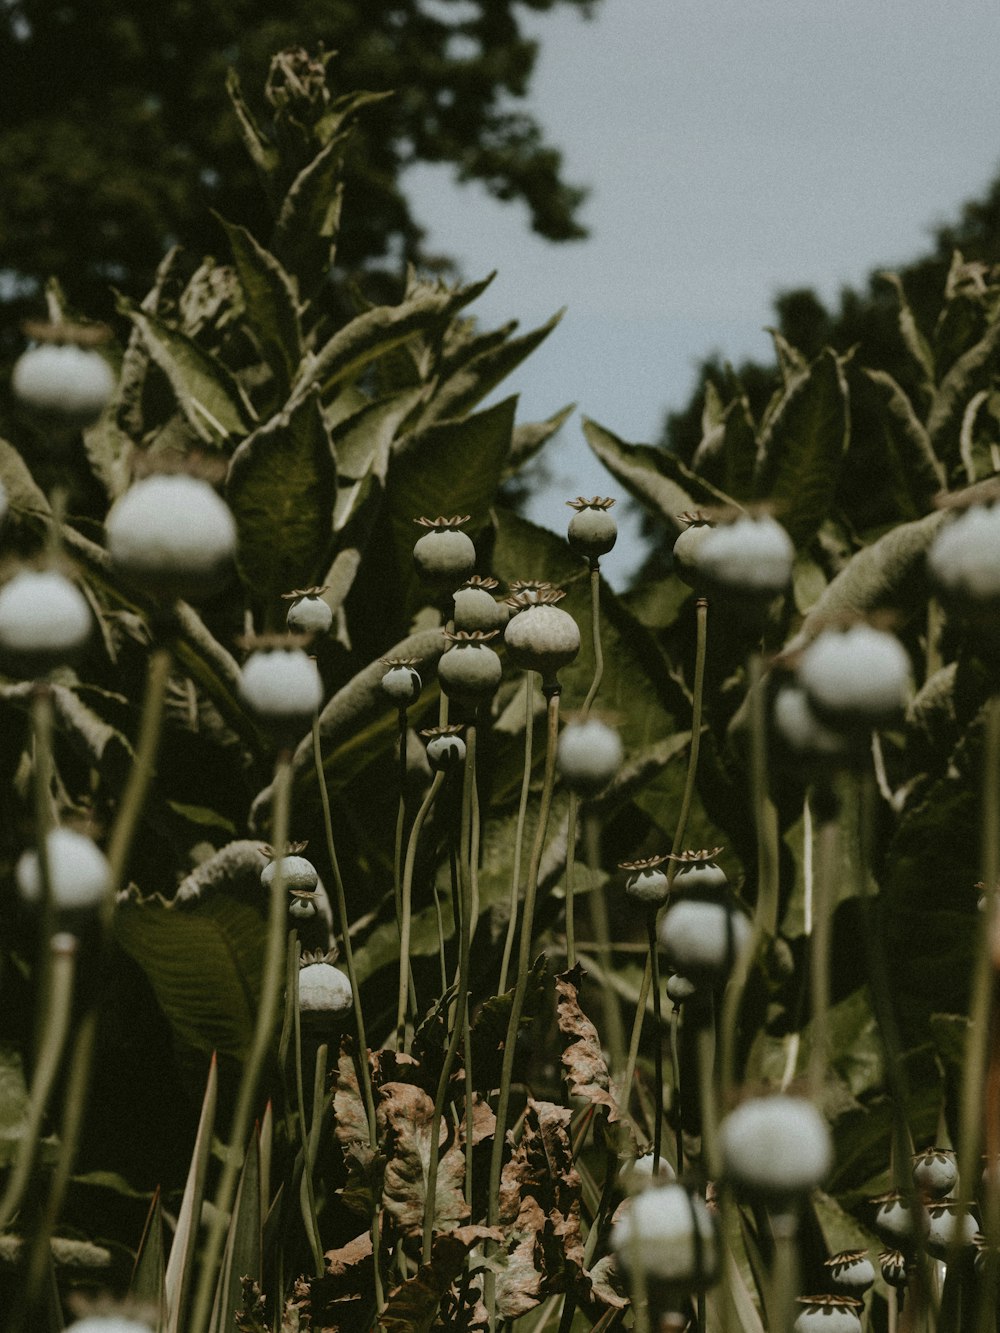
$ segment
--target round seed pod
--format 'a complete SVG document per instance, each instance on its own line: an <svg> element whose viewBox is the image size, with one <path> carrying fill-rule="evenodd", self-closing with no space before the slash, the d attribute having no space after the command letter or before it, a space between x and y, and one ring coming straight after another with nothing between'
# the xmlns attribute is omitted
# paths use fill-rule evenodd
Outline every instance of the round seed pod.
<svg viewBox="0 0 1000 1333"><path fill-rule="evenodd" d="M585 720L568 723L559 737L556 760L560 776L568 788L582 796L593 796L607 786L620 767L624 756L624 750L618 731L599 719L591 717Z"/></svg>
<svg viewBox="0 0 1000 1333"><path fill-rule="evenodd" d="M952 1151L930 1147L913 1156L912 1176L914 1184L918 1191L934 1198L943 1198L951 1193L958 1181L958 1173L956 1155Z"/></svg>
<svg viewBox="0 0 1000 1333"><path fill-rule="evenodd" d="M416 541L413 554L417 569L424 578L435 584L453 585L459 583L473 571L476 557L475 547L470 537L460 530L461 525L469 521L467 516L418 518L413 521L428 530Z"/></svg>
<svg viewBox="0 0 1000 1333"><path fill-rule="evenodd" d="M462 728L459 724L423 729L420 734L426 740L426 752L429 765L434 772L450 772L461 767L466 758L467 749L466 744L461 735Z"/></svg>
<svg viewBox="0 0 1000 1333"><path fill-rule="evenodd" d="M780 687L775 696L772 708L773 725L778 738L792 758L810 766L827 767L847 763L857 756L858 749L851 736L825 725L817 716L810 704L807 694L800 686L789 684Z"/></svg>
<svg viewBox="0 0 1000 1333"><path fill-rule="evenodd" d="M723 890L728 882L725 872L717 865L716 859L723 850L721 846L710 849L686 850L676 856L670 855L667 859L673 861L677 867L673 877L673 888L678 894L691 892L709 894L717 894Z"/></svg>
<svg viewBox="0 0 1000 1333"><path fill-rule="evenodd" d="M937 1258L944 1259L952 1247L968 1248L972 1246L979 1231L978 1220L966 1204L953 1199L943 1199L930 1202L927 1209L928 1223L926 1242L928 1251Z"/></svg>
<svg viewBox="0 0 1000 1333"><path fill-rule="evenodd" d="M881 1273L884 1281L889 1285L898 1289L907 1287L909 1279L909 1267L906 1257L899 1249L891 1248L881 1251L878 1257Z"/></svg>
<svg viewBox="0 0 1000 1333"><path fill-rule="evenodd" d="M91 839L68 828L54 828L47 834L46 845L52 900L57 909L65 911L97 908L111 890L111 872L107 859ZM15 880L22 899L31 904L42 901L42 877L37 852L32 849L23 853L15 868Z"/></svg>
<svg viewBox="0 0 1000 1333"><path fill-rule="evenodd" d="M696 896L692 893L674 901L659 923L658 932L659 943L670 966L697 984L721 980L728 975L735 961L750 938L751 928L747 914L727 896Z"/></svg>
<svg viewBox="0 0 1000 1333"><path fill-rule="evenodd" d="M290 602L287 613L286 622L289 632L301 635L322 635L328 633L333 623L333 610L320 594L326 591L326 587L315 587L307 590L297 590L282 597Z"/></svg>
<svg viewBox="0 0 1000 1333"><path fill-rule="evenodd" d="M73 427L84 427L97 420L114 392L116 379L110 365L94 347L86 348L72 344L43 343L28 349L18 359L12 371L11 386L15 396L24 406L42 417L53 418Z"/></svg>
<svg viewBox="0 0 1000 1333"><path fill-rule="evenodd" d="M669 877L662 868L667 856L655 856L635 861L622 863L618 868L629 872L625 885L626 894L643 907L657 909L665 904L669 895Z"/></svg>
<svg viewBox="0 0 1000 1333"><path fill-rule="evenodd" d="M298 998L303 1019L311 1018L317 1026L322 1026L331 1020L338 1020L351 1011L353 1004L353 993L349 978L332 964L329 954L302 954L298 979Z"/></svg>
<svg viewBox="0 0 1000 1333"><path fill-rule="evenodd" d="M616 522L609 511L616 501L612 498L595 497L588 500L581 497L565 502L576 511L568 524L568 541L573 550L593 561L610 551L615 545L618 531Z"/></svg>
<svg viewBox="0 0 1000 1333"><path fill-rule="evenodd" d="M849 1295L860 1296L875 1283L875 1269L866 1250L855 1250L836 1253L825 1261L825 1267L829 1270L831 1280L835 1286Z"/></svg>
<svg viewBox="0 0 1000 1333"><path fill-rule="evenodd" d="M193 599L216 591L229 575L237 544L236 524L230 509L207 481L185 474L150 476L134 483L112 506L105 523L108 551L116 568L134 582L158 594Z"/></svg>
<svg viewBox="0 0 1000 1333"><path fill-rule="evenodd" d="M908 1245L913 1242L919 1232L926 1236L929 1226L929 1219L926 1210L918 1200L913 1210L908 1199L896 1191L892 1191L870 1200L875 1206L874 1226L881 1237L890 1244L897 1246L901 1243Z"/></svg>
<svg viewBox="0 0 1000 1333"><path fill-rule="evenodd" d="M719 1247L716 1221L702 1198L689 1192L682 1184L672 1182L643 1191L632 1198L612 1229L610 1244L623 1268L629 1272L640 1266L648 1287L659 1284L677 1296L706 1290L717 1280L719 1269Z"/></svg>
<svg viewBox="0 0 1000 1333"><path fill-rule="evenodd" d="M631 1196L647 1189L674 1182L677 1176L670 1163L661 1155L657 1167L654 1173L654 1152L647 1152L631 1161L624 1169L622 1176L623 1185Z"/></svg>
<svg viewBox="0 0 1000 1333"><path fill-rule="evenodd" d="M445 633L450 645L441 658L438 665L439 682L448 698L469 708L475 708L495 692L502 676L502 666L499 655L488 645L498 631L488 633L459 631L453 634Z"/></svg>
<svg viewBox="0 0 1000 1333"><path fill-rule="evenodd" d="M580 631L573 617L555 605L565 594L561 589L541 589L532 601L522 593L508 599L508 605L517 612L509 620L504 633L504 640L511 659L521 669L539 672L544 690L558 689L558 671L575 660L580 648Z"/></svg>
<svg viewBox="0 0 1000 1333"><path fill-rule="evenodd" d="M504 601L498 601L493 592L499 585L494 578L483 578L473 575L453 595L453 621L455 630L488 632L502 629L508 618L508 609Z"/></svg>
<svg viewBox="0 0 1000 1333"><path fill-rule="evenodd" d="M804 1307L793 1324L793 1333L861 1333L862 1325L859 1315L862 1308L862 1302L851 1296L822 1294L814 1296L797 1297L798 1302Z"/></svg>
<svg viewBox="0 0 1000 1333"><path fill-rule="evenodd" d="M679 973L674 973L667 980L665 989L668 997L672 1002L678 1008L685 1002L693 998L697 993L698 988L691 980Z"/></svg>
<svg viewBox="0 0 1000 1333"><path fill-rule="evenodd" d="M776 1202L783 1202L808 1193L822 1182L832 1163L832 1147L828 1125L816 1107L806 1099L784 1094L749 1099L731 1112L720 1125L720 1144L725 1174L737 1188L751 1196Z"/></svg>
<svg viewBox="0 0 1000 1333"><path fill-rule="evenodd" d="M322 683L314 660L297 645L258 649L251 654L241 672L241 693L244 700L260 718L286 735L311 724L312 718L322 702L323 692Z"/></svg>
<svg viewBox="0 0 1000 1333"><path fill-rule="evenodd" d="M151 1333L149 1323L131 1318L121 1314L110 1314L106 1315L89 1315L67 1326L65 1333Z"/></svg>
<svg viewBox="0 0 1000 1333"><path fill-rule="evenodd" d="M317 912L314 895L302 893L293 893L291 903L288 909L290 916L297 919L308 919L316 916Z"/></svg>
<svg viewBox="0 0 1000 1333"><path fill-rule="evenodd" d="M85 645L92 631L93 619L86 598L74 582L54 569L40 570L23 570L18 572L0 591L0 658L16 672L29 676L41 675L72 659Z"/></svg>
<svg viewBox="0 0 1000 1333"><path fill-rule="evenodd" d="M704 540L713 529L715 525L699 511L681 513L678 518L685 526L676 538L673 548L673 568L678 577L696 591L700 592L705 584L705 579L699 568L699 550Z"/></svg>
<svg viewBox="0 0 1000 1333"><path fill-rule="evenodd" d="M859 727L867 730L884 725L903 713L911 688L911 668L906 651L894 636L865 624L857 624L845 631L823 630L804 652L798 671L798 678L814 710L821 719L843 728Z"/></svg>
<svg viewBox="0 0 1000 1333"><path fill-rule="evenodd" d="M319 880L318 872L313 864L305 857L293 854L271 860L261 872L261 884L269 890L281 864L283 886L290 892L311 894L315 890Z"/></svg>
<svg viewBox="0 0 1000 1333"><path fill-rule="evenodd" d="M422 687L421 677L415 668L416 659L383 658L379 660L388 668L381 680L381 689L399 708L405 709L419 697Z"/></svg>
<svg viewBox="0 0 1000 1333"><path fill-rule="evenodd" d="M940 530L928 554L928 569L932 580L945 597L969 609L1000 603L1000 506L973 505Z"/></svg>
<svg viewBox="0 0 1000 1333"><path fill-rule="evenodd" d="M768 515L754 517L743 515L731 523L713 528L700 543L697 550L697 570L710 590L734 597L769 600L785 590L790 582L795 549L784 528Z"/></svg>

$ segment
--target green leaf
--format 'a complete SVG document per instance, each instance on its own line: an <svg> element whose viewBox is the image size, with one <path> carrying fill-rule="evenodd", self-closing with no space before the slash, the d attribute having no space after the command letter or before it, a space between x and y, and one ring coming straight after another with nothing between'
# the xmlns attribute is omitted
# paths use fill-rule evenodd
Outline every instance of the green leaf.
<svg viewBox="0 0 1000 1333"><path fill-rule="evenodd" d="M0 439L0 481L6 493L11 514L48 517L51 512L48 501L44 493L34 480L30 471L17 449L6 440Z"/></svg>
<svg viewBox="0 0 1000 1333"><path fill-rule="evenodd" d="M168 378L181 411L197 435L208 444L216 446L243 438L253 426L252 416L231 373L186 334L168 324L162 319L121 297L120 308L132 320L151 356Z"/></svg>
<svg viewBox="0 0 1000 1333"><path fill-rule="evenodd" d="M155 901L122 903L116 915L116 938L145 972L179 1043L185 1048L242 1058L252 1039L266 934L265 924L258 911L226 894L207 895L192 909L179 910Z"/></svg>
<svg viewBox="0 0 1000 1333"><path fill-rule="evenodd" d="M957 358L944 376L934 394L927 420L927 431L937 457L952 463L958 456L961 423L968 400L979 390L992 387L997 355L1000 350L1000 317L990 324L982 338Z"/></svg>
<svg viewBox="0 0 1000 1333"><path fill-rule="evenodd" d="M359 481L372 472L380 481L386 477L392 445L401 427L419 403L424 394L423 389L410 389L372 401L334 426L331 435L339 477Z"/></svg>
<svg viewBox="0 0 1000 1333"><path fill-rule="evenodd" d="M212 1055L199 1122L164 1279L164 1285L167 1314L166 1333L180 1333L185 1327L186 1308L193 1281L207 1175L211 1151L218 1095L218 1078L216 1058Z"/></svg>
<svg viewBox="0 0 1000 1333"><path fill-rule="evenodd" d="M281 204L272 239L274 252L289 271L299 278L305 295L326 277L334 259L335 241L340 219L343 194L341 180L344 152L349 135L341 135L331 140L317 156L295 178Z"/></svg>
<svg viewBox="0 0 1000 1333"><path fill-rule="evenodd" d="M259 1283L262 1278L262 1224L260 1190L260 1165L257 1133L254 1132L245 1155L228 1231L215 1300L213 1327L216 1333L228 1333L235 1325L235 1315L243 1306L243 1278Z"/></svg>
<svg viewBox="0 0 1000 1333"><path fill-rule="evenodd" d="M728 406L725 416L725 426L722 447L724 469L723 484L726 493L741 501L748 499L753 493L753 483L757 446L756 430L747 400L743 395L738 395Z"/></svg>
<svg viewBox="0 0 1000 1333"><path fill-rule="evenodd" d="M771 336L776 357L784 385L787 389L808 367L808 360L803 354L791 345L778 329L769 326L766 330Z"/></svg>
<svg viewBox="0 0 1000 1333"><path fill-rule="evenodd" d="M575 404L569 404L543 421L532 423L526 423L515 426L504 474L504 480L511 478L557 433L575 409Z"/></svg>
<svg viewBox="0 0 1000 1333"><path fill-rule="evenodd" d="M229 68L226 77L226 89L230 99L244 145L266 188L270 186L279 164L279 155L275 147L264 138L243 96L238 76L234 68Z"/></svg>
<svg viewBox="0 0 1000 1333"><path fill-rule="evenodd" d="M165 1266L162 1206L158 1188L151 1205L137 1255L128 1294L135 1302L156 1311L158 1322L163 1323L166 1315Z"/></svg>
<svg viewBox="0 0 1000 1333"><path fill-rule="evenodd" d="M920 330L909 303L902 280L899 275L893 272L885 271L876 275L893 287L899 301L899 326L902 342L922 372L928 388L933 385L935 378L934 361L930 346Z"/></svg>
<svg viewBox="0 0 1000 1333"><path fill-rule="evenodd" d="M852 382L852 403L859 403L859 412L869 408L865 414L863 428L859 424L860 445L876 462L879 489L891 489L896 506L895 516L918 517L928 511L936 494L947 486L944 468L935 454L928 434L904 390L887 372L864 367Z"/></svg>
<svg viewBox="0 0 1000 1333"><path fill-rule="evenodd" d="M246 228L228 222L220 217L231 247L238 277L244 293L246 320L260 347L263 356L278 380L281 398L285 398L302 355L302 338L295 284L280 262L257 241Z"/></svg>
<svg viewBox="0 0 1000 1333"><path fill-rule="evenodd" d="M237 564L245 583L259 596L270 599L297 588L311 586L329 554L336 483L335 464L315 391L247 437L232 456L225 494L235 517L239 535Z"/></svg>
<svg viewBox="0 0 1000 1333"><path fill-rule="evenodd" d="M650 446L626 443L590 419L584 418L582 424L583 433L596 456L632 495L662 518L673 532L679 531L678 515L702 505L732 506L735 502L726 494L688 468L675 456L662 449Z"/></svg>
<svg viewBox="0 0 1000 1333"><path fill-rule="evenodd" d="M760 432L754 482L756 497L768 500L798 548L810 540L829 513L849 436L846 383L839 358L828 348L788 388Z"/></svg>

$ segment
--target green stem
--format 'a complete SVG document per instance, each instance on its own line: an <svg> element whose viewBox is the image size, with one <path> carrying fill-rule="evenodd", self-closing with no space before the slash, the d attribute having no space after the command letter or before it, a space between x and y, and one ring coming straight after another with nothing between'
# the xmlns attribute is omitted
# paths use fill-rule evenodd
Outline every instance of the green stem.
<svg viewBox="0 0 1000 1333"><path fill-rule="evenodd" d="M443 781L443 773L436 773L415 817L408 841L401 882L400 953L396 1024L397 1050L403 1051L405 1043L406 1009L410 969L409 963L412 917L412 883L419 840L424 824Z"/></svg>
<svg viewBox="0 0 1000 1333"><path fill-rule="evenodd" d="M672 1073L674 1094L673 1107L676 1120L676 1128L675 1135L676 1173L679 1178L683 1174L684 1166L683 1106L681 1099L681 1075L679 1037L679 1026L681 1019L680 1007L674 1005L671 1015L670 1030Z"/></svg>
<svg viewBox="0 0 1000 1333"><path fill-rule="evenodd" d="M310 1127L307 1121L302 1064L301 1010L297 1000L297 988L299 957L299 950L297 940L294 952L295 967L287 978L287 987L295 987L293 1007L294 1042L296 1086L298 1108L299 1134L303 1164L300 1203L306 1233L312 1254L314 1275L322 1275L324 1268L323 1252L316 1224L316 1213L310 1154ZM317 1070L315 1075L322 1079L325 1070Z"/></svg>
<svg viewBox="0 0 1000 1333"><path fill-rule="evenodd" d="M715 1076L715 1055L716 1043L715 1020L715 1005L713 999L707 1012L699 1015L699 1026L697 1034L697 1048L702 1148L702 1159L707 1177L711 1180L717 1179L720 1165L717 1148L717 1117L718 1091Z"/></svg>
<svg viewBox="0 0 1000 1333"><path fill-rule="evenodd" d="M406 707L398 709L399 743L399 797L394 846L394 891L397 926L402 938L402 869L406 822L407 747L408 725ZM408 951L400 948L400 968L404 969L412 1013L416 1013L417 1007L415 989Z"/></svg>
<svg viewBox="0 0 1000 1333"><path fill-rule="evenodd" d="M525 727L523 771L515 835L509 905L509 914L498 987L498 995L506 992L509 966L517 929L521 865L526 815L530 791L532 765L534 677L532 672L526 671L524 677L525 703Z"/></svg>
<svg viewBox="0 0 1000 1333"><path fill-rule="evenodd" d="M568 800L565 878L565 920L566 962L567 970L571 970L576 964L575 921L575 873L577 830L577 819L579 800L577 793L571 791Z"/></svg>
<svg viewBox="0 0 1000 1333"><path fill-rule="evenodd" d="M108 851L112 892L108 897L107 917L113 913L116 893L124 886L128 858L154 771L155 760L161 729L166 688L172 664L170 649L161 646L153 649L148 660L146 689L135 753L111 834Z"/></svg>
<svg viewBox="0 0 1000 1333"><path fill-rule="evenodd" d="M581 715L583 719L587 718L600 687L604 672L603 651L600 628L600 576L599 561L592 560L590 566L591 616L592 641L594 661L594 673L591 684L581 709Z"/></svg>
<svg viewBox="0 0 1000 1333"><path fill-rule="evenodd" d="M452 1026L439 1077L429 1132L429 1149L422 1246L422 1260L425 1265L430 1262L436 1216L435 1206L440 1149L440 1130L452 1071L459 1044L465 1034L470 972L470 952L471 930L469 924L471 890L468 865L464 856L459 856L459 894L461 901L461 922L457 933L459 952L456 999ZM459 845L462 849L467 845L471 813L470 809L473 789L473 756L468 739L462 797L462 828ZM471 1155L471 1105L466 1105L467 1128L466 1153ZM467 730L474 733L476 727L472 726Z"/></svg>
<svg viewBox="0 0 1000 1333"><path fill-rule="evenodd" d="M260 994L252 1043L242 1073L224 1164L215 1197L215 1210L209 1223L189 1333L204 1333L208 1323L219 1261L250 1129L260 1076L273 1035L279 1006L284 971L287 907L283 863L287 848L292 774L291 753L284 750L277 759L272 790L271 842L274 848L276 872L271 880L268 926Z"/></svg>
<svg viewBox="0 0 1000 1333"><path fill-rule="evenodd" d="M662 1145L664 1086L663 1067L661 993L656 934L656 909L647 912L647 930L649 946L649 959L651 966L654 1016L654 1082L655 1088L653 1154L653 1175L658 1177Z"/></svg>
<svg viewBox="0 0 1000 1333"><path fill-rule="evenodd" d="M794 1315L794 1302L798 1287L798 1261L797 1220L794 1214L785 1213L771 1217L771 1225L774 1242L774 1255L768 1304L769 1328L774 1333L783 1333L791 1328Z"/></svg>
<svg viewBox="0 0 1000 1333"><path fill-rule="evenodd" d="M56 1079L62 1067L62 1059L71 1020L73 986L78 941L70 935L58 934L52 937L46 951L52 957L49 969L49 993L46 999L44 1027L38 1044L38 1058L32 1082L27 1119L18 1147L17 1157L0 1204L0 1232L6 1230L21 1204L32 1174L43 1125L45 1110Z"/></svg>
<svg viewBox="0 0 1000 1333"><path fill-rule="evenodd" d="M607 1027L607 1038L613 1073L620 1074L626 1063L624 1030L618 998L610 980L613 967L611 936L604 887L596 881L599 870L599 826L596 815L589 810L585 813L584 828L588 865L591 877L591 887L588 899L592 928L602 972L601 978L603 1010Z"/></svg>
<svg viewBox="0 0 1000 1333"><path fill-rule="evenodd" d="M508 1121L517 1035L520 1027L530 969L534 915L539 875L554 787L559 717L559 692L557 687L547 691L547 724L544 772L537 823L527 877L520 931L517 972L506 1034L496 1115L496 1125L491 1152L488 1194L488 1225L494 1227L498 1225L503 1151ZM485 1294L490 1330L496 1328L495 1275L487 1269L485 1277Z"/></svg>
<svg viewBox="0 0 1000 1333"><path fill-rule="evenodd" d="M837 818L825 820L819 831L817 852L818 872L814 880L810 948L810 975L812 1026L808 1079L812 1097L817 1100L822 1092L828 1055L828 1019L830 1003L830 974L831 924L835 886L839 870L839 830Z"/></svg>
<svg viewBox="0 0 1000 1333"><path fill-rule="evenodd" d="M33 688L31 698L31 718L33 737L33 776L35 839L42 898L41 931L43 970L39 992L43 998L47 993L45 969L50 956L48 944L54 929L55 916L48 849L48 836L54 824L52 802L53 748L54 714L51 688L39 682Z"/></svg>

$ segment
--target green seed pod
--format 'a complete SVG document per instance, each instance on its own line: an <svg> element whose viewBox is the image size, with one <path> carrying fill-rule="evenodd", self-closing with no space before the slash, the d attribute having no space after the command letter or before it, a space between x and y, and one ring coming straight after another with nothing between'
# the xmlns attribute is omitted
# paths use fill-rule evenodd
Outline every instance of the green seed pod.
<svg viewBox="0 0 1000 1333"><path fill-rule="evenodd" d="M614 547L618 531L616 522L609 511L616 501L612 498L595 497L588 500L581 497L565 502L576 511L568 526L567 538L572 549L594 562Z"/></svg>
<svg viewBox="0 0 1000 1333"><path fill-rule="evenodd" d="M429 530L414 545L414 560L420 574L430 582L454 586L471 574L475 564L476 555L474 543L466 533L459 531L460 526L470 520L468 515L432 519L420 517L413 521Z"/></svg>
<svg viewBox="0 0 1000 1333"><path fill-rule="evenodd" d="M438 675L441 686L448 698L473 709L493 695L499 684L503 672L499 655L488 645L498 632L457 632L445 635L450 645L438 663Z"/></svg>
<svg viewBox="0 0 1000 1333"><path fill-rule="evenodd" d="M533 599L524 593L508 598L508 605L517 612L508 622L504 634L505 644L513 662L520 668L537 672L542 676L543 689L558 688L557 672L576 658L580 648L580 632L574 618L555 604L565 595L562 589L541 589Z"/></svg>

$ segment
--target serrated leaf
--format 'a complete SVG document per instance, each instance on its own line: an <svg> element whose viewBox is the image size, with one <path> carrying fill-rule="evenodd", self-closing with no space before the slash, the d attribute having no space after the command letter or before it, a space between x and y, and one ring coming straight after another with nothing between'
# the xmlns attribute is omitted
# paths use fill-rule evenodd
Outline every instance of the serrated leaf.
<svg viewBox="0 0 1000 1333"><path fill-rule="evenodd" d="M120 305L123 312L131 318L152 358L168 378L180 409L196 434L206 443L217 447L243 438L253 425L252 417L230 372L186 334L172 327L159 317L122 298Z"/></svg>
<svg viewBox="0 0 1000 1333"><path fill-rule="evenodd" d="M392 445L402 425L414 410L424 395L424 391L420 388L403 391L371 402L334 426L331 435L336 461L338 477L359 481L370 473L382 481L386 476Z"/></svg>
<svg viewBox="0 0 1000 1333"><path fill-rule="evenodd" d="M915 518L927 512L935 495L947 486L944 468L934 452L928 432L917 415L912 403L899 384L886 372L865 367L859 372L865 383L855 387L855 395L863 394L863 402L873 401L877 406L881 441L892 470L888 479L883 472L879 479L881 487L890 482L899 514ZM866 420L863 448L872 449L872 424Z"/></svg>
<svg viewBox="0 0 1000 1333"><path fill-rule="evenodd" d="M427 1192L429 1164L432 1150L439 1155L432 1223L436 1230L450 1230L469 1216L469 1206L463 1197L465 1158L459 1139L447 1117L440 1119L438 1144L432 1145L431 1134L434 1103L430 1096L420 1088L404 1083L387 1083L382 1086L377 1112L380 1141L385 1144L386 1159L383 1190L383 1207L392 1215L403 1234L414 1238L422 1233L425 1213L429 1203Z"/></svg>
<svg viewBox="0 0 1000 1333"><path fill-rule="evenodd" d="M219 218L227 234L244 296L246 321L257 340L263 356L277 379L281 399L285 397L302 355L302 338L295 284L278 259L263 247L246 228Z"/></svg>
<svg viewBox="0 0 1000 1333"><path fill-rule="evenodd" d="M311 586L327 559L331 537L336 478L332 452L316 394L312 393L247 437L232 456L225 493L236 520L239 537L237 564L246 585L262 598L273 599L293 589Z"/></svg>
<svg viewBox="0 0 1000 1333"><path fill-rule="evenodd" d="M839 358L828 348L787 389L759 433L754 485L756 497L766 499L798 548L811 539L830 511L849 435L847 388Z"/></svg>
<svg viewBox="0 0 1000 1333"><path fill-rule="evenodd" d="M242 1057L252 1040L267 925L257 910L227 895L208 895L189 910L173 909L155 901L121 903L115 916L116 938L148 976L158 1001L172 1027L177 1042L190 1049Z"/></svg>
<svg viewBox="0 0 1000 1333"><path fill-rule="evenodd" d="M468 1253L486 1240L503 1240L502 1234L498 1229L479 1226L464 1226L433 1238L430 1263L421 1264L416 1274L391 1293L379 1321L386 1333L429 1333L437 1318L441 1303L449 1288L462 1271Z"/></svg>
<svg viewBox="0 0 1000 1333"><path fill-rule="evenodd" d="M665 521L672 532L679 532L678 515L701 505L731 507L736 502L711 483L698 475L665 450L651 446L627 443L588 418L583 418L582 425L584 436L597 457L628 491Z"/></svg>
<svg viewBox="0 0 1000 1333"><path fill-rule="evenodd" d="M609 1124L619 1121L624 1117L612 1087L610 1074L602 1052L600 1038L594 1025L583 1012L579 1002L579 990L585 970L577 963L571 970L555 976L557 1023L563 1038L562 1063L569 1096L583 1099L590 1103L604 1108Z"/></svg>

